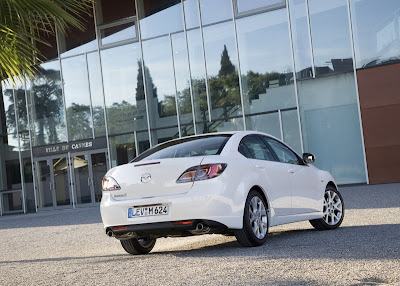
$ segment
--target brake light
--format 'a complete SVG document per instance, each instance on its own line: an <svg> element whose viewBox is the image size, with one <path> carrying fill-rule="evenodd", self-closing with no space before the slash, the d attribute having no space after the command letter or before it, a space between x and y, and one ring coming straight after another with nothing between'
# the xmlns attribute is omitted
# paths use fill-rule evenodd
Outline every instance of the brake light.
<svg viewBox="0 0 400 286"><path fill-rule="evenodd" d="M115 179L109 176L105 177L103 177L102 182L102 189L103 191L107 191L120 190L120 186L119 185L115 180Z"/></svg>
<svg viewBox="0 0 400 286"><path fill-rule="evenodd" d="M195 181L204 180L210 179L218 176L222 174L222 172L226 169L227 165L228 164L221 163L219 164L211 164L195 166L188 169L178 178L177 183L191 182Z"/></svg>

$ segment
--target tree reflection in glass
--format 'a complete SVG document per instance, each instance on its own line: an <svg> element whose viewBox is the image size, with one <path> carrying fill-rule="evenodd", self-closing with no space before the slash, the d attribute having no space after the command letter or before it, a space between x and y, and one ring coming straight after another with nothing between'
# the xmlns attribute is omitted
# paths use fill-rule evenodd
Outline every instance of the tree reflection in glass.
<svg viewBox="0 0 400 286"><path fill-rule="evenodd" d="M67 141L66 140L66 135L62 94L60 75L58 62L52 62L41 65L40 71L34 80L30 84L30 89L28 95L28 99L30 110L32 134L33 138L33 145L38 146L48 144L53 144Z"/></svg>

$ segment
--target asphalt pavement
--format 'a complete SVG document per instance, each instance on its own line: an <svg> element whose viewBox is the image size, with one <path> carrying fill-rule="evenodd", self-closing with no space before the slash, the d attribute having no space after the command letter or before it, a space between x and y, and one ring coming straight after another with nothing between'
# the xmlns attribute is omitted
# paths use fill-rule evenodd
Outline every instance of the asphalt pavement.
<svg viewBox="0 0 400 286"><path fill-rule="evenodd" d="M168 238L158 239L155 247L149 255L133 256L125 253L117 240L106 236L102 225L98 207L70 210L44 211L36 214L14 215L0 217L0 285L190 285L400 285L400 184L377 185L345 187L339 188L344 198L346 210L344 222L339 229L331 231L315 231L308 222L303 222L270 228L269 237L264 246L252 248L242 248L233 237L227 237L220 235L207 235L184 238Z"/></svg>

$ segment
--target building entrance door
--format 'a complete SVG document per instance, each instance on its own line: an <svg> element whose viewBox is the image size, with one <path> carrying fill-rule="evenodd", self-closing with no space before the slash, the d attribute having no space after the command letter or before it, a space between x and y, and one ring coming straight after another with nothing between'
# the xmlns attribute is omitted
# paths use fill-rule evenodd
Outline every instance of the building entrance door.
<svg viewBox="0 0 400 286"><path fill-rule="evenodd" d="M90 151L71 154L71 158L73 171L73 180L74 192L76 200L76 205L78 206L97 203L101 201L102 192L101 183L103 177L107 171L107 150L96 150L94 151Z"/></svg>
<svg viewBox="0 0 400 286"><path fill-rule="evenodd" d="M71 194L70 176L67 156L48 156L50 157L39 158L34 161L35 165L37 182L38 204L38 208L57 207L67 207L72 205Z"/></svg>
<svg viewBox="0 0 400 286"><path fill-rule="evenodd" d="M34 159L35 168L38 204L38 208L42 209L49 208L57 208L92 205L101 201L102 192L101 183L103 177L107 171L107 149L95 150L76 153L71 153L69 158L67 154L55 156L42 157Z"/></svg>

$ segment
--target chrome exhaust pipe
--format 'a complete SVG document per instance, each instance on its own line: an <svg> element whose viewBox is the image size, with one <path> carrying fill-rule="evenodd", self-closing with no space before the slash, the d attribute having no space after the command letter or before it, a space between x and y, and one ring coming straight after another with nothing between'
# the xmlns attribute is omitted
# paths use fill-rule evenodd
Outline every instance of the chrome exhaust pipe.
<svg viewBox="0 0 400 286"><path fill-rule="evenodd" d="M110 237L114 236L113 235L113 231L110 229L108 230L107 230L106 234Z"/></svg>
<svg viewBox="0 0 400 286"><path fill-rule="evenodd" d="M198 223L196 226L196 231L202 231L204 229L204 225L202 223Z"/></svg>
<svg viewBox="0 0 400 286"><path fill-rule="evenodd" d="M190 230L191 233L195 235L205 234L209 233L211 229L207 226L202 223L197 223L195 228L194 230Z"/></svg>

